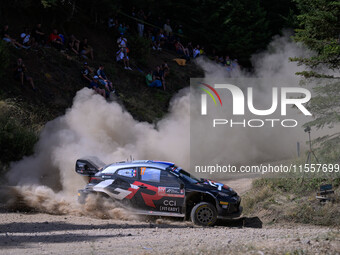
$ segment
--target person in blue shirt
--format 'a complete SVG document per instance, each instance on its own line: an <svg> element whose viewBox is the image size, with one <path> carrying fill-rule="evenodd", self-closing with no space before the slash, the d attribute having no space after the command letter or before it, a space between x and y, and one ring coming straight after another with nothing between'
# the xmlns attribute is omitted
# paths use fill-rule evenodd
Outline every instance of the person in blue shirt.
<svg viewBox="0 0 340 255"><path fill-rule="evenodd" d="M111 81L110 82L106 75L104 71L104 67L103 65L99 65L99 67L97 71L97 75L99 78L99 82L103 85L104 85L107 91L109 92L114 90L113 87L113 85Z"/></svg>
<svg viewBox="0 0 340 255"><path fill-rule="evenodd" d="M90 88L92 88L97 93L101 95L105 98L106 96L105 89L101 88L101 84L99 84L99 77L96 75L95 75L90 83Z"/></svg>

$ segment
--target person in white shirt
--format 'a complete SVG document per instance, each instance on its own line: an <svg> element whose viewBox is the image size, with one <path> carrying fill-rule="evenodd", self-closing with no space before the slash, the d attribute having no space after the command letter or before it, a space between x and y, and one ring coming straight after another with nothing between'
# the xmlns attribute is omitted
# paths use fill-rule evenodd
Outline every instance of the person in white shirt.
<svg viewBox="0 0 340 255"><path fill-rule="evenodd" d="M122 60L123 60L124 65L124 69L128 70L132 70L129 65L129 57L127 55L127 49L125 48L120 48L116 53L116 61L118 62Z"/></svg>
<svg viewBox="0 0 340 255"><path fill-rule="evenodd" d="M123 33L121 33L119 38L117 39L117 43L119 48L126 48L127 46L127 39L123 37Z"/></svg>
<svg viewBox="0 0 340 255"><path fill-rule="evenodd" d="M170 33L172 33L172 29L170 24L170 20L168 19L167 18L167 22L164 24L163 29L165 32L166 36L169 36Z"/></svg>

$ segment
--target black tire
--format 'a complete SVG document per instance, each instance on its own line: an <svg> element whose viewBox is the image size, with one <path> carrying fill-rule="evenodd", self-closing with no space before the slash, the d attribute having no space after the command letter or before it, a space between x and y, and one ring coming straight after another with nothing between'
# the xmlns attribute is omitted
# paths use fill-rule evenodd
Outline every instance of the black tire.
<svg viewBox="0 0 340 255"><path fill-rule="evenodd" d="M194 206L191 212L191 218L192 222L196 225L205 226L210 226L214 225L217 219L217 212L215 207L210 203L205 202L201 202Z"/></svg>

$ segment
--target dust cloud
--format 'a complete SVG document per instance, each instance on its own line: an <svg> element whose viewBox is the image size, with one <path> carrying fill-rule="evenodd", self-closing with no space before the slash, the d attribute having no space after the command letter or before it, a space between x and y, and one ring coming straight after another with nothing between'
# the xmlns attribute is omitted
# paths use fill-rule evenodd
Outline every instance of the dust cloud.
<svg viewBox="0 0 340 255"><path fill-rule="evenodd" d="M303 130L302 125L312 119L302 114L299 110L288 106L287 111L287 116L281 116L280 109L280 101L276 112L269 116L256 116L246 111L244 116L233 116L232 111L227 109L233 109L233 101L230 93L218 90L224 104L221 112L218 107L214 106L212 100L208 100L208 118L200 118L200 105L191 111L191 154L192 166L215 165L240 165L259 164L266 161L273 162L297 157L297 142L303 150L307 136ZM299 87L300 77L294 74L305 69L290 61L288 57L297 56L306 57L312 53L292 42L287 34L281 37L275 36L265 52L254 55L251 60L255 68L253 73L239 71L228 73L222 65L217 65L212 61L201 59L196 60L205 71L205 77L203 82L210 84L225 83L237 85L243 92L247 99L247 88L252 86L254 107L258 109L269 109L272 103L272 88L277 87L280 99L280 87ZM295 119L299 124L293 128L282 127L277 121L273 129L270 122L265 122L264 126L260 128L243 127L236 125L232 128L228 125L221 125L211 129L213 118L221 118L241 123L245 119Z"/></svg>
<svg viewBox="0 0 340 255"><path fill-rule="evenodd" d="M76 93L72 107L66 111L65 115L47 123L41 134L32 156L26 157L20 161L12 163L11 168L7 175L8 185L12 186L12 194L8 201L11 206L19 201L29 207L42 211L57 214L65 214L93 215L98 218L107 215L114 218L120 218L129 217L119 208L100 205L92 198L87 208L76 204L77 190L83 188L86 182L81 176L75 173L75 163L77 159L86 156L95 156L107 163L125 160L131 156L135 159L146 159L172 161L188 170L190 163L190 101L189 88L183 89L172 99L167 116L155 124L136 121L123 107L116 102L109 102L89 89L85 88ZM281 155L285 157L291 155L291 146L287 140L279 146L264 146L263 140L277 143L273 135L263 133L264 137L254 136L250 133L240 137L228 137L228 150L221 153L222 144L215 146L206 146L204 150L210 153L201 153L201 161L209 159L209 155L215 155L221 161L232 163L255 160L267 159ZM280 79L285 79L286 83L296 84L298 80L294 73L302 69L294 63L289 62L288 57L299 56L309 53L289 40L287 36L274 38L266 52L253 56L252 60L255 67L255 74L237 72L234 76L243 77L276 77ZM210 81L216 78L222 79L226 76L223 68L203 58L196 61L205 70L206 78ZM301 135L301 129L297 134L293 134L294 147L297 135ZM226 138L230 131L221 131Z"/></svg>

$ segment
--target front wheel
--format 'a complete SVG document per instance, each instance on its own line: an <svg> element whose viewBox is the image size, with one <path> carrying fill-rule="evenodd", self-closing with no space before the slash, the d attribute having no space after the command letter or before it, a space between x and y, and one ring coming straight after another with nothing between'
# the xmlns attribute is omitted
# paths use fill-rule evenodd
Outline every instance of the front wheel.
<svg viewBox="0 0 340 255"><path fill-rule="evenodd" d="M215 207L210 203L205 202L201 202L194 206L191 212L191 219L194 224L202 226L211 226L216 222L217 218L217 212Z"/></svg>

